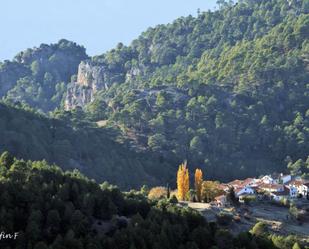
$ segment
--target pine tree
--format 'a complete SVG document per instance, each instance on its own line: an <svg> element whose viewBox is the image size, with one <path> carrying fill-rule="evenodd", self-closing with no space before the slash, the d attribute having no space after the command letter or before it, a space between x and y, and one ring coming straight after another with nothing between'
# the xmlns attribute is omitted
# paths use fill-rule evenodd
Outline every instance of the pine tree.
<svg viewBox="0 0 309 249"><path fill-rule="evenodd" d="M177 184L178 196L179 200L185 200L187 192L189 191L189 172L187 166L187 162L183 162L179 167L177 174Z"/></svg>
<svg viewBox="0 0 309 249"><path fill-rule="evenodd" d="M9 152L5 151L5 152L1 154L0 159L0 165L1 165L7 168L11 168L10 167L14 162L14 157L12 155L11 156Z"/></svg>
<svg viewBox="0 0 309 249"><path fill-rule="evenodd" d="M202 170L200 169L196 169L195 174L195 188L197 197L197 201L200 202L201 202L201 193L202 189L203 177Z"/></svg>

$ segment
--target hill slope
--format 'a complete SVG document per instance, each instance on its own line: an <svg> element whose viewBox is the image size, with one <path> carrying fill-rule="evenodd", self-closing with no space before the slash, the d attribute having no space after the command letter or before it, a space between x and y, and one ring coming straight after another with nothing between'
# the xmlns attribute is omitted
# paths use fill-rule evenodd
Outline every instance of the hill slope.
<svg viewBox="0 0 309 249"><path fill-rule="evenodd" d="M69 113L56 112L53 119L33 112L33 111L0 104L0 151L8 150L19 158L38 160L43 160L60 165L64 169L78 169L99 182L108 181L121 187L126 189L140 186L146 183L150 185L166 182L171 173L168 165L162 165L163 167L159 169L157 166L158 158L149 154L137 153L129 149L128 145L113 141L116 136L115 131L107 129L99 129L93 124L87 121L82 112L76 111Z"/></svg>
<svg viewBox="0 0 309 249"><path fill-rule="evenodd" d="M0 64L0 96L15 103L16 102L26 103L33 107L45 112L51 111L60 106L67 88L67 84L71 81L71 76L77 73L77 69L80 62L88 58L85 52L85 48L80 46L75 43L62 39L56 44L47 45L42 43L38 48L28 49L16 55L13 61L6 61Z"/></svg>
<svg viewBox="0 0 309 249"><path fill-rule="evenodd" d="M86 113L77 117L82 125L85 117L118 131L117 135L110 136L111 140L131 141L130 148L136 150L150 158L155 155L158 165L151 173L159 171L164 178L163 183L172 176L178 163L187 158L189 163L203 167L208 177L226 180L285 170L288 161L307 158L309 149L309 56L309 5L307 0L243 0L234 5L223 1L218 11L199 13L197 17L190 16L177 19L173 23L148 29L128 46L119 43L116 48L102 55L89 58L82 47L65 40L50 46L45 45L17 56L14 61L2 63L0 73L1 93L6 101L21 102L46 112L61 107L71 111L81 106ZM90 165L97 164L99 154L78 153L73 158L76 165L91 161ZM83 146L69 135L65 144L75 145L68 151L84 151ZM15 145L22 151L27 146L17 141ZM116 157L110 160L110 165L118 165ZM50 156L49 147L42 158ZM70 156L65 155L66 164ZM69 65L62 69L61 64ZM2 144L4 150L8 144ZM65 163L56 161L61 165Z"/></svg>
<svg viewBox="0 0 309 249"><path fill-rule="evenodd" d="M180 208L166 200L162 200L158 202L150 202L139 192L122 193L115 187L107 184L99 185L88 179L77 171L65 173L55 166L50 166L43 162L27 162L14 159L7 153L0 155L0 201L1 205L0 214L0 226L6 234L18 234L15 240L1 239L0 244L1 248L70 249L91 249L98 248L125 249L129 248L150 249L164 248L169 249L217 248L221 249L244 248L268 249L277 248L282 249L291 248L297 239L292 236L286 238L274 236L269 236L260 228L253 229L253 235L249 233L244 233L234 238L228 231L219 229L213 224L209 224L198 212L185 208Z"/></svg>
<svg viewBox="0 0 309 249"><path fill-rule="evenodd" d="M111 125L120 125L124 132L135 133L138 146L159 154L166 160L180 161L185 158L195 165L201 165L210 177L230 179L284 170L286 166L286 158L299 159L307 159L309 147L309 80L309 33L309 7L307 1L242 1L233 6L227 5L219 11L203 13L196 18L191 17L178 19L172 24L159 26L144 33L129 47L120 47L108 54L100 56L106 60L126 61L126 56L121 55L127 50L136 56L124 66L132 66L130 71L126 73L122 83L115 83L109 88L96 93L96 98L86 108L94 117L108 119Z"/></svg>

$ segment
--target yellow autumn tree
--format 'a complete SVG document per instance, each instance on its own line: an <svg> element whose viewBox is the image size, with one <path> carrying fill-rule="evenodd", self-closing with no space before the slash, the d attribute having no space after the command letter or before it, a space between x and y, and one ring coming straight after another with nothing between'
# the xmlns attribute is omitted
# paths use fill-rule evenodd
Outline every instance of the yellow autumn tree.
<svg viewBox="0 0 309 249"><path fill-rule="evenodd" d="M198 202L201 202L202 198L201 197L202 191L203 175L202 170L200 169L196 169L195 172L195 186L196 194Z"/></svg>
<svg viewBox="0 0 309 249"><path fill-rule="evenodd" d="M177 183L178 199L181 200L185 200L187 194L189 190L189 172L187 166L187 162L183 162L179 167L177 174Z"/></svg>

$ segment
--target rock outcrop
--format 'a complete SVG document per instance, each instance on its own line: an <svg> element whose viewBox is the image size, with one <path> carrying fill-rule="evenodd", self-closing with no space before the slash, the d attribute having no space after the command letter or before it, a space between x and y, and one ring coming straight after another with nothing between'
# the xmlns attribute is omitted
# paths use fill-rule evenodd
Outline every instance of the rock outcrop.
<svg viewBox="0 0 309 249"><path fill-rule="evenodd" d="M108 78L106 74L107 72L106 68L102 65L97 64L87 60L88 61L82 61L79 65L78 69L77 80L73 82L68 85L67 93L65 101L65 109L68 110L73 109L77 107L82 107L89 103L93 101L95 93L101 90L105 90L109 88L110 84L107 79Z"/></svg>
<svg viewBox="0 0 309 249"><path fill-rule="evenodd" d="M126 71L124 70L114 71L109 68L106 64L102 63L94 62L90 60L86 60L81 62L78 68L77 79L69 84L65 100L65 109L69 110L73 109L77 107L83 107L94 100L95 95L98 91L107 90L114 84L119 84L131 81L143 73L142 67L135 66Z"/></svg>

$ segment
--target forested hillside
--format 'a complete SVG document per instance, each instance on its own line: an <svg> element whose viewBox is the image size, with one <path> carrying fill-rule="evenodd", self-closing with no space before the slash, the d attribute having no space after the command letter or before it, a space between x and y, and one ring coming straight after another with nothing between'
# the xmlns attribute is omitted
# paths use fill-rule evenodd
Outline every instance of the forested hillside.
<svg viewBox="0 0 309 249"><path fill-rule="evenodd" d="M76 168L100 182L107 181L117 184L124 189L138 187L143 184L147 184L151 185L166 182L170 174L169 165L161 164L163 167L158 167L158 159L150 154L140 153L136 153L129 148L127 144L121 144L114 139L117 135L116 131L105 129L98 129L95 124L88 121L83 113L77 110L69 113L60 112L55 112L51 118L47 118L46 116L36 113L28 107L14 107L5 105L0 103L0 151L8 150L19 158L38 160L45 160L50 163L55 163L59 165L64 169L72 169Z"/></svg>
<svg viewBox="0 0 309 249"><path fill-rule="evenodd" d="M68 84L71 80L71 76L77 73L78 66L81 61L88 58L84 48L75 43L63 39L56 44L47 45L42 43L38 48L28 49L16 55L13 61L6 61L0 64L0 97L4 96L4 98L14 103L19 102L25 103L44 112L51 111L60 106Z"/></svg>
<svg viewBox="0 0 309 249"><path fill-rule="evenodd" d="M235 238L226 230L219 229L215 223L207 223L204 218L196 211L186 208L180 208L167 199L163 199L159 201L148 201L142 192L134 191L122 194L117 187L106 184L99 185L85 177L77 171L64 173L60 168L48 165L44 162L36 162L17 160L8 153L3 153L0 157L0 228L7 233L18 234L15 240L1 239L0 248L69 249L95 249L99 248L114 249L156 249L160 248L171 249L177 248L182 249L210 248L227 249L240 248L283 249L300 248L295 236L282 237L268 234L266 230L258 224L250 232L242 233Z"/></svg>
<svg viewBox="0 0 309 249"><path fill-rule="evenodd" d="M0 65L0 94L6 102L26 106L45 112L54 111L49 118L40 118L31 130L19 125L25 122L16 114L12 114L12 119L1 119L4 128L0 130L0 145L2 150L10 150L19 157L37 159L45 158L60 165L80 168L90 176L109 180L122 186L133 183L141 185L140 179L155 178L164 184L172 179L176 166L185 159L192 165L201 167L209 178L228 180L285 170L288 163L300 159L307 160L309 148L309 0L243 0L236 3L221 1L217 11L198 12L196 17L191 16L179 18L172 23L151 28L144 32L128 46L119 43L115 48L101 55L89 58L82 47L63 39L54 45L45 45L20 53L12 62L6 61ZM63 132L54 142L53 123L56 115ZM118 172L131 172L123 175L127 180L118 177ZM101 130L95 123L104 124ZM125 147L119 145L119 141L123 142ZM135 173L140 176L131 178ZM47 126L40 124L47 121Z"/></svg>
<svg viewBox="0 0 309 249"><path fill-rule="evenodd" d="M237 5L222 4L220 11L200 13L197 18L189 17L179 19L168 25L161 25L144 33L128 47L119 48L112 53L118 53L117 61L125 60L124 51L132 51L135 56L128 65L135 65L137 74L128 78L124 84L115 84L108 91L103 90L87 108L96 116L109 119L111 125L122 125L124 133L133 133L138 137L137 142L140 146L160 154L167 160L174 158L179 161L185 158L195 165L202 165L210 177L227 178L225 172L229 172L229 177L235 178L275 171L282 171L286 166L285 159L289 156L294 160L307 157L309 149L309 53L309 8L308 1L241 1ZM110 59L110 54L103 55Z"/></svg>

